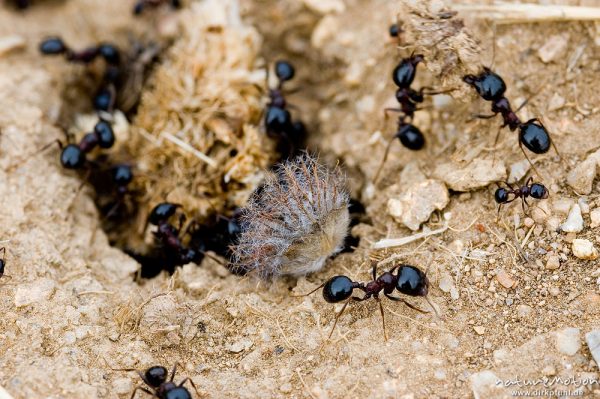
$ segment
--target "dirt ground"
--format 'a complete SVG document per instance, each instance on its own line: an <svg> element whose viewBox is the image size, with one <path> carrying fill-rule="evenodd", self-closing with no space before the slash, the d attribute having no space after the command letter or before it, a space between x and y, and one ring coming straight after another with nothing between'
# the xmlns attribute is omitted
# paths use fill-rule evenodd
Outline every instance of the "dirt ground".
<svg viewBox="0 0 600 399"><path fill-rule="evenodd" d="M600 183L594 179L600 158L600 22L575 20L515 21L500 12L492 22L464 6L435 0L228 0L224 9L241 17L223 16L224 25L235 24L256 39L257 57L248 50L242 78L250 85L260 82L263 65L284 57L295 63L297 74L290 86L300 89L288 97L294 112L308 125L310 148L332 165L339 161L348 176L351 194L366 206L366 217L351 232L361 239L357 249L328 261L322 272L299 279L282 279L269 284L233 275L212 259L137 283L133 278L140 265L118 248L110 246L90 186L78 191L83 176L61 169L56 146L40 154L35 151L63 135L57 125L74 124L77 115L91 112L78 98L90 95L72 87L86 77L85 68L42 57L36 48L42 37L57 33L79 48L105 39L125 46L129 37L169 36L179 20L193 21L195 5L212 0L186 2L182 11L156 10L141 18L131 16L132 1L40 0L23 13L4 3L0 8L0 50L0 81L0 246L6 246L6 270L0 284L0 398L127 398L141 379L131 370L180 363L176 380L191 377L202 398L483 398L510 397L517 381L571 377L580 383L553 383L537 396L546 397L561 390L578 397L600 397L598 350L590 337L600 331L600 270L596 253L575 256L573 247L583 239L600 248ZM504 129L493 147L500 118L472 121L470 114L489 112L489 107L460 78L491 64L507 83L507 96L515 108L529 98L519 117L541 117L559 151L532 157L539 176L529 169L528 174L548 187L550 199L534 202L525 216L518 201L495 212L493 175L500 181L526 167L515 133ZM441 315L421 314L401 304L384 301L388 341L383 340L381 318L375 300L352 305L340 319L331 340L327 339L338 307L324 302L320 294L298 298L333 275L345 274L357 281L369 281L369 259L415 264L427 272L431 284L429 297ZM413 153L394 142L380 182L372 182L396 122L384 119L383 108L396 105L391 72L398 61L414 52L424 54L426 63L419 66L415 85L455 90L448 95L428 98L413 122L426 134L427 146ZM450 199L415 232L407 227L389 205L429 179L443 187ZM401 246L376 249L377 241L442 230ZM260 91L244 97L250 111L239 119L255 125ZM388 27L399 16L403 27L400 46L388 37ZM134 118L117 140L129 140L144 124ZM594 0L544 1L567 6L598 6ZM140 164L146 150L128 149ZM409 298L416 307L431 309L425 300ZM223 55L245 47L222 45ZM173 64L174 55L166 53L163 66ZM161 175L178 187L177 176ZM246 90L235 81L228 90ZM416 203L427 203L436 198L416 198ZM180 112L194 113L191 105Z"/></svg>

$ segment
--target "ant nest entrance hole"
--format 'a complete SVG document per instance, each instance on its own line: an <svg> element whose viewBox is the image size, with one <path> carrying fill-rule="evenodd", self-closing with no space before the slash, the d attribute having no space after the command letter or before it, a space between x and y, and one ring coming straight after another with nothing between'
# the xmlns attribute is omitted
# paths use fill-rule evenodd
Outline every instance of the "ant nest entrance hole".
<svg viewBox="0 0 600 399"><path fill-rule="evenodd" d="M263 179L265 170L277 159L274 143L265 135L260 126L263 107L265 73L259 58L261 38L255 30L241 23L233 2L211 2L193 3L179 14L179 38L161 57L161 63L155 67L144 88L136 115L129 126L116 127L117 141L110 156L112 163L126 163L132 167L134 178L120 204L114 205L102 199L106 184L99 182L97 200L103 219L102 223L112 245L119 247L142 263L142 276L151 277L165 268L172 272L169 258L156 248L147 220L152 209L159 203L169 202L181 205L178 212L187 216L182 231L192 222L201 226L217 222L219 216L231 217L236 208L243 206ZM191 239L182 235L184 243Z"/></svg>

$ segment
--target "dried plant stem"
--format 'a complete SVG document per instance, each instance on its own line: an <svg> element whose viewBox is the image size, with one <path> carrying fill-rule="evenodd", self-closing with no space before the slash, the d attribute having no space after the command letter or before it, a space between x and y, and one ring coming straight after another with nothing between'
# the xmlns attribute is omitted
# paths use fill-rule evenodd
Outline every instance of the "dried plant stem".
<svg viewBox="0 0 600 399"><path fill-rule="evenodd" d="M504 3L497 3L495 4L460 4L452 6L454 10L464 13L472 13L475 17L492 20L497 24L530 23L558 21L591 21L600 20L600 8L594 7L567 6L557 5L520 4Z"/></svg>
<svg viewBox="0 0 600 399"><path fill-rule="evenodd" d="M189 144L185 142L171 134L163 132L162 136L173 143L178 146L184 151L188 152L192 154L212 167L216 168L218 166L216 161L209 157L207 155L196 149Z"/></svg>
<svg viewBox="0 0 600 399"><path fill-rule="evenodd" d="M417 240L423 238L442 233L449 229L447 224L440 229L434 230L427 232L418 233L411 236L399 238L385 239L380 240L373 244L372 249L380 249L401 246Z"/></svg>

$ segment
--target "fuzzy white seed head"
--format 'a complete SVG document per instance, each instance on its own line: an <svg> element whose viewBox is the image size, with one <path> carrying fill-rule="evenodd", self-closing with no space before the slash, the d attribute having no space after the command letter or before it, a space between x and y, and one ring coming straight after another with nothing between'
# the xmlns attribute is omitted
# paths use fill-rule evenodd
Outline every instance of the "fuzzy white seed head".
<svg viewBox="0 0 600 399"><path fill-rule="evenodd" d="M331 170L319 164L317 159L308 154L304 154L279 166L274 173L268 176L262 188L250 200L242 215L242 232L238 243L234 248L235 266L247 272L254 272L264 279L268 279L282 275L303 275L321 270L327 258L341 250L348 232L350 218L348 208L349 197L345 183L345 178L338 168Z"/></svg>

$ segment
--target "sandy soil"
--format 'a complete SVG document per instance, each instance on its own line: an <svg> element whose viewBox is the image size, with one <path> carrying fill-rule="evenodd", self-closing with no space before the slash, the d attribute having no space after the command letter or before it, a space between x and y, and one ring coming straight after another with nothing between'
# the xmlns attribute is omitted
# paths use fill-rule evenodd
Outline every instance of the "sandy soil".
<svg viewBox="0 0 600 399"><path fill-rule="evenodd" d="M62 170L55 147L37 155L35 150L63 136L57 125L74 124L75 114L90 111L72 98L84 90L71 88L87 76L84 68L40 57L36 46L44 35L60 33L77 47L107 39L125 45L129 35L154 35L173 14L164 9L136 21L131 14L129 1L42 1L21 14L5 4L0 10L0 40L18 34L24 45L0 56L0 240L6 248L6 275L0 281L0 386L0 397L126 398L141 381L134 372L118 370L181 363L178 377L191 376L202 397L422 398L509 397L511 389L496 388L496 380L535 379L553 376L600 379L598 367L584 334L600 329L600 269L596 260L581 260L572 253L574 239L586 239L599 248L600 235L592 217L600 205L600 185L594 179L600 145L599 84L600 24L592 22L560 21L496 24L495 33L492 24L465 12L447 20L439 17L446 9L441 2L344 0L317 1L240 0L242 21L262 36L261 57L266 61L287 57L297 66L296 92L288 98L311 131L310 146L332 164L339 160L347 172L352 193L367 207L368 222L354 227L353 234L360 236L359 248L329 261L323 271L299 280L285 279L266 284L233 275L211 259L136 284L133 277L139 265L120 250L110 246L89 186L78 192L82 176ZM415 233L390 216L387 204L426 178L453 186L440 164L457 171L494 157L503 175L524 158L514 133L503 130L497 148L492 146L499 120L468 121L470 114L489 110L459 78L492 62L508 85L507 95L515 105L532 98L519 114L524 119L541 116L563 158L552 151L533 160L551 196L524 214L518 202L505 208L497 220L493 185L460 178L472 186L449 190L449 203L424 223L423 232L449 226L445 231L400 247L375 250L371 246L380 239L405 237ZM374 300L352 305L340 320L331 340L327 340L338 307L325 303L320 295L297 298L335 274L345 274L360 282L369 280L369 258L402 260L426 269L431 283L430 297L443 317L416 312L402 305L385 301L388 341L384 343L380 314ZM382 180L374 185L373 178L395 124L384 120L382 108L394 105L393 66L413 51L425 53L427 64L419 66L416 87L458 88L449 96L428 100L413 122L427 135L427 148L415 154L394 143ZM583 215L583 230L569 233L556 231L577 204ZM401 50L387 37L387 27L400 14L407 32ZM588 194L574 189L569 173L592 181ZM579 387L583 397L600 397L599 384ZM584 0L561 3L579 6L595 5ZM411 303L428 310L427 302L416 298ZM552 389L578 389L554 383Z"/></svg>

